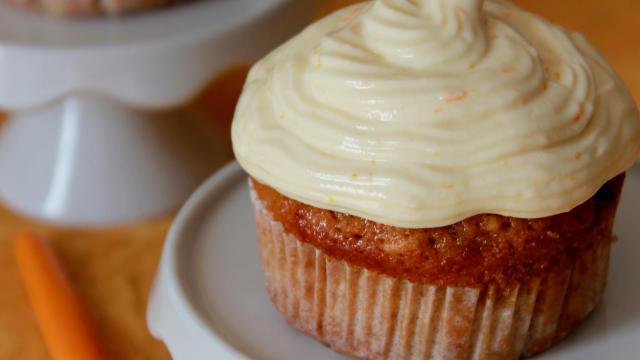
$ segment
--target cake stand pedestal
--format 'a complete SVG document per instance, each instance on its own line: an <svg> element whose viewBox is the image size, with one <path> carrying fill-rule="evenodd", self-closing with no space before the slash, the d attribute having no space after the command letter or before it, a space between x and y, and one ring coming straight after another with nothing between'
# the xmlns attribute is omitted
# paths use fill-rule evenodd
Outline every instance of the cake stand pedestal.
<svg viewBox="0 0 640 360"><path fill-rule="evenodd" d="M52 19L12 9L0 3L0 109L10 114L0 133L0 198L15 211L43 221L76 226L106 226L131 222L174 210L202 180L230 156L221 141L207 137L185 105L217 74L233 65L254 61L297 31L307 22L314 7L314 0L202 0L161 10L124 18L77 20Z"/></svg>

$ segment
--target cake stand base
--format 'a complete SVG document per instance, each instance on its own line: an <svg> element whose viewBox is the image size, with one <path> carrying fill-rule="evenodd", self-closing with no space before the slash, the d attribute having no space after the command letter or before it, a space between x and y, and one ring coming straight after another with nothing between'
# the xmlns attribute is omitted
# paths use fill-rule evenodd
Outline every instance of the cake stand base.
<svg viewBox="0 0 640 360"><path fill-rule="evenodd" d="M0 198L19 213L48 222L76 226L106 226L127 223L169 212L177 208L204 178L231 157L223 140L218 141L208 136L187 111L175 111L163 114L131 109L108 99L86 95L76 95L67 98L61 102L38 110L19 113L10 118L0 130Z"/></svg>

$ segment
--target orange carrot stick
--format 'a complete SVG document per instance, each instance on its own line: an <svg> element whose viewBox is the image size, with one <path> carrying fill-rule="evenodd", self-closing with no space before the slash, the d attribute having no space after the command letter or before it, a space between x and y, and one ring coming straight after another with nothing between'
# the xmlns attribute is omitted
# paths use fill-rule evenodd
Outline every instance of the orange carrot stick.
<svg viewBox="0 0 640 360"><path fill-rule="evenodd" d="M95 331L86 313L80 303L64 273L62 266L57 260L53 251L44 240L28 232L21 232L15 235L15 253L18 265L34 312L47 346L50 355L53 360L87 360L106 359Z"/></svg>

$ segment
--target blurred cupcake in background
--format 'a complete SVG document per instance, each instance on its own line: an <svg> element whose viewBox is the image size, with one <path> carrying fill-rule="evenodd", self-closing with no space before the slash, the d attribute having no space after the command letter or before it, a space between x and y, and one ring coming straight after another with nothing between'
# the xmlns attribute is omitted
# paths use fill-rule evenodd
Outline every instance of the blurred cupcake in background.
<svg viewBox="0 0 640 360"><path fill-rule="evenodd" d="M20 0L2 0L8 3L25 9L37 11L56 16L69 17L97 16L104 15L122 15L165 6L176 3L183 0L127 0L123 1L115 0Z"/></svg>
<svg viewBox="0 0 640 360"><path fill-rule="evenodd" d="M502 0L379 0L347 7L314 24L253 67L236 110L232 131L235 156L249 176L267 290L277 308L290 324L342 353L365 359L513 359L538 353L566 336L581 323L600 301L606 282L613 223L625 174L640 153L640 118L635 104L619 77L586 40Z"/></svg>

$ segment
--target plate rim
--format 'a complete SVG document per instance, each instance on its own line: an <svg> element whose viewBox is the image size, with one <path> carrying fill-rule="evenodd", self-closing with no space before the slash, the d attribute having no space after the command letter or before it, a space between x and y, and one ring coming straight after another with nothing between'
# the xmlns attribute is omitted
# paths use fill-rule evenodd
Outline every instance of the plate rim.
<svg viewBox="0 0 640 360"><path fill-rule="evenodd" d="M210 199L215 197L224 189L224 185L234 181L245 173L236 161L232 160L224 166L202 184L188 199L178 213L167 234L160 264L161 277L168 291L166 295L171 296L171 301L175 306L175 311L180 313L179 317L185 322L188 327L194 327L198 333L202 334L213 344L235 359L242 360L253 360L227 341L214 326L210 325L202 318L189 294L187 286L180 278L180 242L187 237L188 227L198 220L201 208L207 207ZM166 343L167 339L160 339Z"/></svg>

